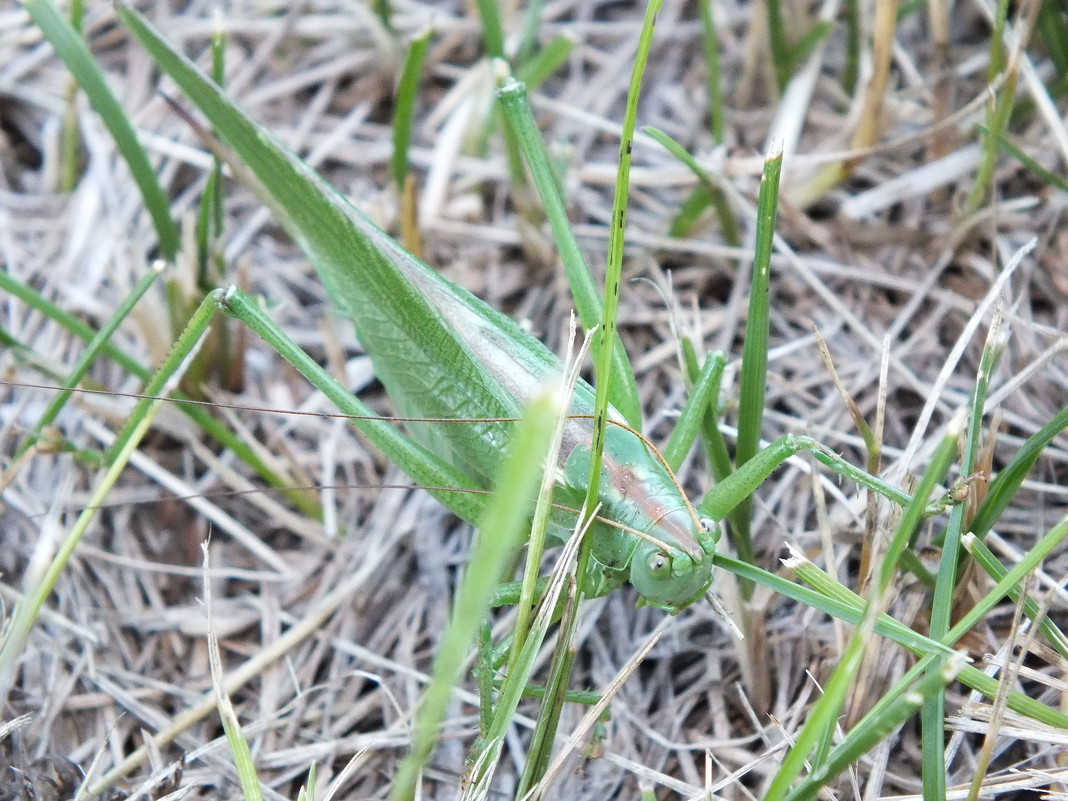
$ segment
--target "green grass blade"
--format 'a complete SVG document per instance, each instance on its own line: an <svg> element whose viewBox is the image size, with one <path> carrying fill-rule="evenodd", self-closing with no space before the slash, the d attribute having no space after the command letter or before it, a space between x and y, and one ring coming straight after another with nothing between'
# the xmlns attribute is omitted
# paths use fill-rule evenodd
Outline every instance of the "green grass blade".
<svg viewBox="0 0 1068 801"><path fill-rule="evenodd" d="M214 303L206 299L191 320L189 325L148 385L146 392L153 396L139 402L110 450L106 470L99 483L42 576L36 579L16 607L0 648L0 703L6 700L19 656L41 609L51 593L79 543L132 455L163 405L167 393L176 384L203 336L214 312Z"/></svg>
<svg viewBox="0 0 1068 801"><path fill-rule="evenodd" d="M822 21L815 24L794 44L791 54L792 64L799 64L808 58L817 45L829 34L835 29L830 22Z"/></svg>
<svg viewBox="0 0 1068 801"><path fill-rule="evenodd" d="M949 630L957 581L961 550L960 541L965 523L966 504L958 504L952 509L942 548L931 607L930 632L933 639L943 639ZM973 474L979 449L984 410L990 378L999 359L1004 344L1000 341L1001 311L996 309L989 328L972 397L960 470L962 477ZM928 697L923 707L922 718L924 796L931 799L944 797L946 791L945 738L945 698L942 694Z"/></svg>
<svg viewBox="0 0 1068 801"><path fill-rule="evenodd" d="M1002 598L1011 593L1027 574L1038 567L1068 536L1068 518L1064 518L1044 535L1012 568L1005 572L994 587L968 610L952 628L942 638L943 643L954 644L985 617Z"/></svg>
<svg viewBox="0 0 1068 801"><path fill-rule="evenodd" d="M661 6L661 0L650 0L646 8L632 70L622 128L610 229L601 325L595 341L600 343L595 362L596 389L594 431L590 462L590 472L585 505L586 514L591 515L598 498L604 442L604 426L613 375L611 349L606 343L615 342L626 224L626 211L630 188L630 171L641 79L648 59L656 16ZM580 577L584 575L584 555L588 549L584 548L580 555Z"/></svg>
<svg viewBox="0 0 1068 801"><path fill-rule="evenodd" d="M164 266L163 262L157 262L149 272L142 276L105 323L89 342L86 348L66 377L63 383L64 390L56 393L27 437L16 451L15 458L19 457L37 442L43 430L54 422L70 397L73 390L86 374L106 344L134 307L161 274Z"/></svg>
<svg viewBox="0 0 1068 801"><path fill-rule="evenodd" d="M530 505L516 499L532 498L544 465L553 428L564 411L553 398L548 396L534 402L519 426L502 469L501 480L479 526L479 535L455 601L454 611L436 657L431 679L417 716L410 754L400 765L389 796L395 801L414 799L419 775L431 752L438 728L444 719L452 689L456 683L471 643L487 611L494 587L501 579L507 557L521 542Z"/></svg>
<svg viewBox="0 0 1068 801"><path fill-rule="evenodd" d="M213 157L212 168L208 175L201 200L196 228L198 275L198 287L205 292L216 288L223 274L221 255L217 251L217 243L222 238L224 225L223 177L222 164L218 157ZM220 86L224 86L226 73L225 57L227 40L221 16L217 16L211 38L212 78Z"/></svg>
<svg viewBox="0 0 1068 801"><path fill-rule="evenodd" d="M562 35L555 37L529 58L520 61L516 69L516 78L526 86L532 88L537 88L567 60L577 43L573 37Z"/></svg>
<svg viewBox="0 0 1068 801"><path fill-rule="evenodd" d="M685 236L707 206L711 205L717 216L724 240L733 247L741 247L742 241L741 233L727 197L722 188L684 147L664 132L652 126L644 126L642 131L653 138L691 170L700 183L698 187L686 200L673 221L670 231L671 236Z"/></svg>
<svg viewBox="0 0 1068 801"><path fill-rule="evenodd" d="M997 475L988 485L987 495L970 524L970 531L980 538L984 537L1001 517L1012 501L1037 459L1054 438L1068 427L1068 407L1065 407L1048 423L1027 439L1008 464Z"/></svg>
<svg viewBox="0 0 1068 801"><path fill-rule="evenodd" d="M647 5L631 75L622 127L605 278L605 293L601 323L593 341L598 343L595 362L595 393L593 434L590 449L590 467L583 507L583 525L588 524L597 510L602 472L605 430L612 378L612 344L616 339L616 324L622 267L626 213L633 142L642 75L648 59L656 14L661 6L660 0L652 0ZM548 766L562 702L573 658L572 648L578 621L577 604L569 604L563 617L547 688L555 688L543 700L537 721L538 747L532 751L521 779L519 794L523 794L540 782ZM580 544L577 566L579 599L583 592L582 582L587 577L593 541L587 536Z"/></svg>
<svg viewBox="0 0 1068 801"><path fill-rule="evenodd" d="M768 39L774 71L775 82L780 94L784 91L789 80L793 69L792 49L786 35L786 28L780 0L765 0Z"/></svg>
<svg viewBox="0 0 1068 801"><path fill-rule="evenodd" d="M998 0L995 7L994 24L990 39L987 75L989 81L993 83L1004 69L1008 70L1003 84L994 91L987 105L985 132L982 136L982 154L973 184L964 204L964 214L975 214L990 194L998 151L998 141L1006 132L1014 105L1018 75L1017 65L1008 63L1006 50L1005 35L1009 5L1008 0Z"/></svg>
<svg viewBox="0 0 1068 801"><path fill-rule="evenodd" d="M1008 571L986 545L974 535L968 534L962 540L962 544L994 581L998 583L1005 579ZM1051 647L1059 653L1063 659L1068 660L1068 638L1047 616L1043 616L1039 624L1040 631L1046 638ZM1024 600L1024 613L1032 622L1039 618L1040 606L1029 597ZM1019 602L1021 594L1021 586L1017 584L1008 590L1008 597L1015 603Z"/></svg>
<svg viewBox="0 0 1068 801"><path fill-rule="evenodd" d="M920 707L925 700L942 694L964 666L964 657L957 655L935 661L925 674L906 690L895 695L895 703L880 706L877 714L868 713L832 751L826 760L784 797L784 801L798 801L817 797L818 790L833 780L844 770L877 745L907 721Z"/></svg>
<svg viewBox="0 0 1068 801"><path fill-rule="evenodd" d="M739 392L738 433L735 460L735 468L741 468L759 452L767 377L768 346L770 322L770 269L775 228L779 182L782 164L782 150L776 147L766 158L758 195L755 248L748 316L745 329ZM748 494L739 504L738 518L744 527L733 532L738 553L753 553L750 528L752 502Z"/></svg>
<svg viewBox="0 0 1068 801"><path fill-rule="evenodd" d="M504 59L506 55L504 46L505 38L501 16L501 4L496 0L476 0L475 4L482 22L483 32L483 41L487 57Z"/></svg>
<svg viewBox="0 0 1068 801"><path fill-rule="evenodd" d="M78 128L77 110L78 84L72 77L67 96L62 128L60 179L60 191L65 193L73 191L77 183L81 140ZM70 27L80 36L83 32L84 10L84 0L75 0L69 5Z"/></svg>
<svg viewBox="0 0 1068 801"><path fill-rule="evenodd" d="M108 129L127 163L131 174L138 186L156 230L161 254L169 261L173 261L178 251L179 237L177 226L170 214L168 198L163 190L127 116L109 88L103 74L84 41L51 0L23 0L22 4L67 66Z"/></svg>
<svg viewBox="0 0 1068 801"><path fill-rule="evenodd" d="M702 25L702 37L707 76L709 112L709 129L716 144L724 143L725 113L723 82L719 59L719 43L712 0L699 0L698 7Z"/></svg>
<svg viewBox="0 0 1068 801"><path fill-rule="evenodd" d="M860 0L846 0L844 10L845 61L842 69L841 82L843 90L849 95L853 95L857 87L860 70L860 56L862 33Z"/></svg>
<svg viewBox="0 0 1068 801"><path fill-rule="evenodd" d="M999 147L1007 153L1016 159L1041 180L1048 185L1063 192L1068 192L1068 181L1062 176L1048 170L1011 141L1006 136L1002 135L998 137ZM990 135L989 129L981 125L976 126L985 137Z"/></svg>
<svg viewBox="0 0 1068 801"><path fill-rule="evenodd" d="M409 151L415 104L418 97L418 88L423 64L433 31L429 27L411 40L395 96L393 123L393 151L390 163L392 177L398 190L402 190L409 171Z"/></svg>
<svg viewBox="0 0 1068 801"><path fill-rule="evenodd" d="M960 429L960 421L950 428L931 460L887 547L871 597L867 602L861 623L853 633L802 730L794 738L793 744L770 785L764 801L782 801L814 750L828 751L836 722L869 645L869 640L883 606L883 597L896 571L899 558L907 546L912 532L922 518L928 498L947 471L955 455ZM822 767L822 761L816 760L816 767Z"/></svg>
<svg viewBox="0 0 1068 801"><path fill-rule="evenodd" d="M204 555L202 586L204 595L205 610L208 617L207 647L212 685L215 691L218 711L231 756L231 760L236 771L245 801L263 801L262 789L248 742L242 730L239 719L227 692L221 655L213 617L210 571L209 548L205 543L202 548Z"/></svg>
<svg viewBox="0 0 1068 801"><path fill-rule="evenodd" d="M1055 66L1059 81L1063 84L1063 80L1068 74L1068 20L1066 20L1064 4L1054 3L1042 3L1038 10L1035 27L1042 37L1045 46Z"/></svg>
<svg viewBox="0 0 1068 801"><path fill-rule="evenodd" d="M732 572L851 624L856 624L861 620L865 606L863 599L810 562L799 557L784 560L787 566L811 587L802 587L775 575L721 555L716 555L716 564ZM951 646L931 639L914 631L900 622L884 614L876 624L875 631L920 656L953 653ZM1068 729L1068 716L1018 691L1013 691L1008 702L1009 708L1042 723L1061 729ZM963 684L991 699L997 697L999 680L969 665L964 668L958 678ZM1017 583L1022 575L1016 575L1007 584ZM1057 536L1063 538L1065 533L1059 530ZM956 635L956 626L949 636Z"/></svg>
<svg viewBox="0 0 1068 801"><path fill-rule="evenodd" d="M537 58L534 54L539 32L541 28L541 20L544 8L544 0L530 0L526 5L525 15L517 49L515 62L522 70L532 58ZM521 80L528 81L525 75Z"/></svg>
<svg viewBox="0 0 1068 801"><path fill-rule="evenodd" d="M575 302L580 322L587 331L596 326L603 315L603 305L591 271L571 226L558 178L531 111L524 85L507 77L502 80L497 94L506 119L526 160L549 222ZM641 413L635 379L623 344L618 336L613 337L612 360L613 381L610 401L632 427L640 429ZM597 339L593 345L594 360L599 358L600 346Z"/></svg>

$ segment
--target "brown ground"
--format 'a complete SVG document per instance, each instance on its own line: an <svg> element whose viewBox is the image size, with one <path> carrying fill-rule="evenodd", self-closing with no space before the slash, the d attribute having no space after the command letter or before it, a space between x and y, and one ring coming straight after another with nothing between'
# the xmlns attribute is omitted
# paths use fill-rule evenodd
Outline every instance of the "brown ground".
<svg viewBox="0 0 1068 801"><path fill-rule="evenodd" d="M954 7L943 47L925 6L899 25L873 148L860 152L849 175L802 206L822 165L839 162L855 145L865 106L841 89L842 36L834 32L796 79L790 107L774 97L764 42L763 5L716 4L727 107L725 146L715 148L707 127L706 76L695 4L668 1L659 18L638 121L673 135L723 182L748 243L762 157L773 140L787 143L772 302L770 375L765 437L807 432L863 465L861 443L813 343L813 324L826 339L843 383L868 419L875 420L881 360L887 360L884 474L895 484L920 471L953 411L968 403L993 300L1003 299L1008 337L987 408L1001 410L995 465L1067 404L1068 290L1064 240L1065 196L1004 156L977 214L962 213L979 165L975 124L984 120L990 32L980 0ZM166 414L73 557L25 650L3 719L30 714L10 743L10 759L47 787L35 758L64 756L86 768L100 754L99 776L193 707L209 686L199 546L212 533L214 613L229 674L272 648L297 624L313 629L233 694L271 798L293 798L312 761L318 766L321 793L355 753L367 750L339 798L382 798L402 749L471 533L421 492L365 488L407 479L369 454L339 420L240 413L232 419L292 470L295 484L321 483L325 525L296 515L276 493L220 494L245 485L224 475L235 460L190 445L184 417ZM796 731L839 652L845 632L805 608L759 592L755 603L765 626L767 696L739 666L739 646L710 609L697 606L666 622L665 636L614 700L603 758L573 757L557 786L562 799L634 798L642 787L662 798L758 794L781 759L784 732ZM73 193L56 193L58 137L69 75L22 12L0 8L0 259L5 269L83 320L99 325L150 262L155 237L112 141L86 102L77 106L85 168ZM570 306L546 233L519 220L497 134L484 154L471 144L484 130L488 77L478 20L466 3L397 3L401 36L434 25L412 150L426 259L468 288L531 325L556 350ZM391 92L401 53L362 3L250 4L228 15L230 90L239 103L387 227L395 223L397 202L389 177ZM626 277L621 314L621 328L637 370L651 436L663 442L684 392L662 287L673 287L682 328L700 330L704 347L740 355L751 247L729 248L711 219L680 239L666 234L694 182L691 173L646 137L634 151ZM533 96L539 122L565 169L571 215L592 264L603 264L620 120L642 10L624 2L549 2L540 37L567 35L578 41L569 61ZM227 184L226 275L275 300L274 315L303 346L345 368L357 390L372 382L368 365L301 254L243 189ZM191 229L207 158L187 126L161 99L159 77L105 4L89 4L86 38L140 132L183 221ZM809 459L797 458L760 489L757 516L759 558L771 570L792 544L856 587L865 497L820 470L829 516L819 522ZM0 562L6 608L83 504L97 474L65 454L34 457L3 492ZM238 797L216 712L211 708L131 770L127 788L166 781L184 755L179 782L201 797ZM665 618L658 610L635 610L629 589L591 605L583 626L574 686L603 687ZM1026 549L1064 513L1065 439L1046 452L996 533ZM1023 62L1013 140L1048 169L1063 175L1068 145L1062 120L1036 110L1029 70L1048 80L1053 69L1036 35ZM909 724L839 786L840 797L905 795L919 791L918 727ZM326 412L330 405L254 341L245 358L243 404ZM425 785L428 798L452 798L477 718L468 682L454 707ZM10 296L2 296L2 327L49 365L72 364L81 344ZM87 396L62 418L64 435L81 447L99 447L124 416L128 399ZM144 4L164 34L199 58L212 28L211 3ZM157 359L169 341L162 293L151 294L116 336L123 348ZM999 739L992 772L1059 769L1050 737ZM9 454L50 396L48 392L3 389L3 448ZM854 708L864 709L908 665L898 648L880 641L875 673L855 688ZM950 786L969 782L980 737L953 735ZM988 618L969 647L996 654L1008 632L1011 606ZM45 382L11 347L1 356L6 379ZM893 614L915 623L924 593L902 585ZM139 386L106 362L91 375L110 390L136 391ZM980 725L964 691L949 694L956 725ZM789 28L806 31L821 11L797 3ZM696 493L708 485L699 457L682 474ZM1021 248L1034 241L999 294L990 289ZM498 785L507 793L517 757L505 759ZM585 710L568 707L561 730L569 734ZM1056 707L1056 696L1031 680L1023 687ZM518 721L508 748L521 753L526 718ZM1065 572L1063 553L1045 565L1055 580ZM504 10L507 31L517 34L522 14ZM736 360L724 396L736 399ZM731 603L730 579L717 584Z"/></svg>

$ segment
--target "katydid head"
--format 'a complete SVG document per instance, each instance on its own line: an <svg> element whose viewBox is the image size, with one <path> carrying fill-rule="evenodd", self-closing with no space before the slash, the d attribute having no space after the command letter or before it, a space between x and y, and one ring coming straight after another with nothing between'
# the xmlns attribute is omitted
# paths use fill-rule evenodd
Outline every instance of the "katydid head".
<svg viewBox="0 0 1068 801"><path fill-rule="evenodd" d="M641 604L653 606L675 614L701 598L712 583L713 560L719 535L719 526L712 521L700 520L701 529L694 537L701 550L697 555L673 546L665 547L655 542L643 540L636 550L630 564L630 582L642 595Z"/></svg>

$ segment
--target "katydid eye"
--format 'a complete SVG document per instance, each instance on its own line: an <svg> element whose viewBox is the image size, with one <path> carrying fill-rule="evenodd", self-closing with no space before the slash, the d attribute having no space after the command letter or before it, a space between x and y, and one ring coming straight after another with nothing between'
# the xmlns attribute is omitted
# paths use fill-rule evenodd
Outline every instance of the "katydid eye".
<svg viewBox="0 0 1068 801"><path fill-rule="evenodd" d="M717 526L716 522L710 518L704 517L699 520L699 523L702 529L706 532L712 532L716 530Z"/></svg>
<svg viewBox="0 0 1068 801"><path fill-rule="evenodd" d="M657 578L666 578L671 575L672 565L671 558L665 553L660 550L649 555L647 561L647 567L652 577Z"/></svg>

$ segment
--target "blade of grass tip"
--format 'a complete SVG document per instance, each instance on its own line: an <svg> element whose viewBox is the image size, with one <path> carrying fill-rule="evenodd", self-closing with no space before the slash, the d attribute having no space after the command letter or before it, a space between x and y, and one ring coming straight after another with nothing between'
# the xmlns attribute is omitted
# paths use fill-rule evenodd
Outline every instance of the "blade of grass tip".
<svg viewBox="0 0 1068 801"><path fill-rule="evenodd" d="M930 619L930 634L933 639L942 640L950 628L961 553L960 539L964 529L967 504L960 503L952 509L943 543L932 601ZM959 475L967 476L974 472L983 422L983 415L990 378L1004 349L1001 331L1002 314L1000 307L995 307L981 358L970 407L970 413ZM945 736L945 698L941 694L927 699L922 711L922 755L925 798L943 798L946 791Z"/></svg>
<svg viewBox="0 0 1068 801"><path fill-rule="evenodd" d="M829 749L835 726L849 690L853 686L883 606L882 599L897 569L898 560L908 544L911 533L921 520L928 498L945 475L956 453L957 443L963 422L959 415L948 428L903 515L888 546L870 598L867 603L861 623L852 634L820 697L779 768L765 795L765 801L781 801L814 751L826 753Z"/></svg>
<svg viewBox="0 0 1068 801"><path fill-rule="evenodd" d="M410 754L401 763L389 796L394 801L408 801L415 797L419 775L431 753L440 724L444 720L452 690L457 681L470 644L486 612L495 585L500 581L509 553L520 544L529 506L515 499L531 498L543 469L553 428L565 411L555 395L547 394L533 402L518 427L501 472L501 480L480 524L478 538L456 598L454 610L435 659L431 678L415 722Z"/></svg>
<svg viewBox="0 0 1068 801"><path fill-rule="evenodd" d="M0 702L7 699L18 658L42 607L51 593L84 534L133 453L163 405L165 397L181 378L184 368L195 354L214 313L214 303L206 299L146 389L146 393L154 396L139 403L109 453L107 468L79 516L54 556L44 575L34 580L26 595L17 605L0 650Z"/></svg>
<svg viewBox="0 0 1068 801"><path fill-rule="evenodd" d="M702 26L702 39L707 75L709 114L709 129L716 144L724 143L725 115L723 79L720 67L718 35L712 0L699 0L698 5Z"/></svg>
<svg viewBox="0 0 1068 801"><path fill-rule="evenodd" d="M259 456L256 451L224 425L214 418L200 404L178 403L179 409L194 421L198 427L222 446L232 452L273 487L278 487L302 513L312 518L321 519L322 513L317 502L302 493L286 489L289 482L281 478ZM4 271L0 269L0 288L60 325L69 332L86 342L91 342L97 333L94 329L75 316L67 312L30 287L22 283ZM109 342L105 342L101 352L127 372L145 381L151 378L153 372L131 356ZM181 400L189 400L188 396L176 390L172 397Z"/></svg>
<svg viewBox="0 0 1068 801"><path fill-rule="evenodd" d="M226 685L219 646L214 624L211 589L209 543L205 542L202 546L203 554L202 580L204 595L205 612L208 624L207 643L210 671L219 714L245 801L262 801L263 797L261 787L247 740L242 732L240 722L225 688Z"/></svg>
<svg viewBox="0 0 1068 801"><path fill-rule="evenodd" d="M169 261L174 261L179 245L178 227L170 214L168 200L126 114L108 87L102 71L95 61L85 42L60 11L52 0L22 0L22 4L68 68L109 130L139 189L156 231L161 254Z"/></svg>
<svg viewBox="0 0 1068 801"><path fill-rule="evenodd" d="M142 276L101 328L89 342L86 348L62 383L63 390L55 393L48 406L17 450L15 455L17 459L37 442L43 430L54 422L72 394L73 390L83 378L105 345L144 294L162 273L166 265L164 261L155 261L150 270Z"/></svg>
<svg viewBox="0 0 1068 801"><path fill-rule="evenodd" d="M307 778L304 783L298 791L297 801L315 801L316 773L316 763L313 761L308 770Z"/></svg>
<svg viewBox="0 0 1068 801"><path fill-rule="evenodd" d="M557 174L553 167L543 139L538 129L529 104L525 86L504 72L499 77L497 95L506 119L529 168L551 228L582 326L587 330L595 329L603 313L603 306L588 263L571 227ZM617 334L612 340L612 371L617 380L612 383L610 401L632 427L640 431L641 413L636 383L623 345ZM592 346L595 361L600 358L599 340L595 339ZM500 62L498 67L506 70L508 66Z"/></svg>
<svg viewBox="0 0 1068 801"><path fill-rule="evenodd" d="M402 192L409 170L409 154L412 125L422 67L433 31L428 27L414 37L411 41L394 98L393 135L393 151L390 163L392 177L398 190Z"/></svg>
<svg viewBox="0 0 1068 801"><path fill-rule="evenodd" d="M393 12L390 0L372 0L372 7L383 27L390 34L396 34L392 21Z"/></svg>

